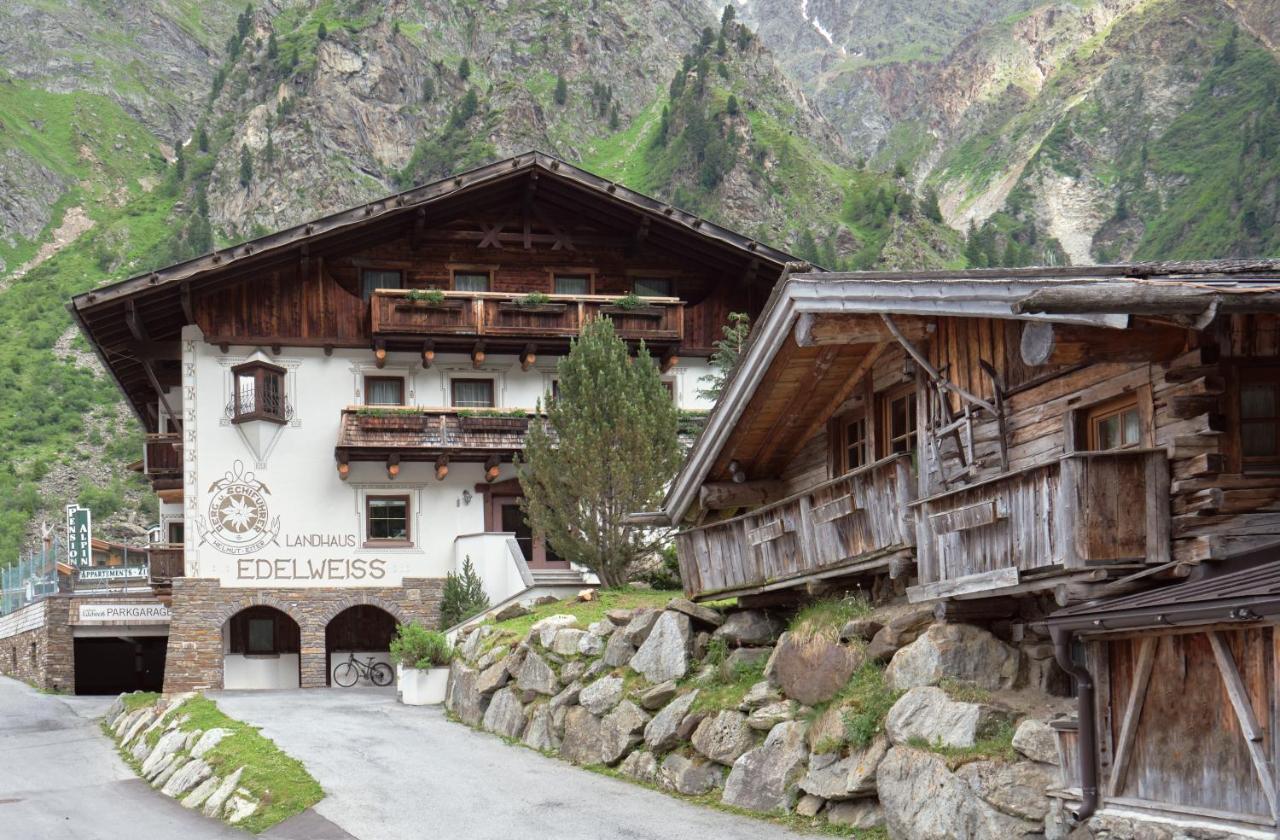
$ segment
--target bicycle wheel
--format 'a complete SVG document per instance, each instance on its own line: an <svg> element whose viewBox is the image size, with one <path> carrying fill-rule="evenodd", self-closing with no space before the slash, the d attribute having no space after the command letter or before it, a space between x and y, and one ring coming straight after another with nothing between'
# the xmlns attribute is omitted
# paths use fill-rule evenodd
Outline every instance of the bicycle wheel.
<svg viewBox="0 0 1280 840"><path fill-rule="evenodd" d="M359 677L356 667L351 662L344 662L335 668L333 678L335 683L342 687L351 687L355 685Z"/></svg>
<svg viewBox="0 0 1280 840"><path fill-rule="evenodd" d="M380 662L373 665L370 672L370 679L375 686L386 686L391 684L395 678L391 668L387 663Z"/></svg>

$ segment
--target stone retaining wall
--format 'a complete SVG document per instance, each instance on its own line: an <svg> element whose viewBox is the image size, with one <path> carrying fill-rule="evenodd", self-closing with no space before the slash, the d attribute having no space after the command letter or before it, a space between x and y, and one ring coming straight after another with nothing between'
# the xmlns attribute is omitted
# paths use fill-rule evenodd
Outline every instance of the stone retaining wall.
<svg viewBox="0 0 1280 840"><path fill-rule="evenodd" d="M74 693L74 644L68 620L71 607L70 599L63 597L51 597L4 617L7 625L17 631L0 639L0 673L26 682L43 690Z"/></svg>
<svg viewBox="0 0 1280 840"><path fill-rule="evenodd" d="M327 662L325 629L330 621L349 606L370 605L384 609L403 624L413 620L434 628L438 622L443 580L435 578L405 578L402 587L374 588L247 589L222 587L216 579L176 578L173 582L173 600L165 679L165 692L196 691L223 687L223 624L236 613L253 606L271 606L287 614L299 625L301 636L301 688L325 687Z"/></svg>

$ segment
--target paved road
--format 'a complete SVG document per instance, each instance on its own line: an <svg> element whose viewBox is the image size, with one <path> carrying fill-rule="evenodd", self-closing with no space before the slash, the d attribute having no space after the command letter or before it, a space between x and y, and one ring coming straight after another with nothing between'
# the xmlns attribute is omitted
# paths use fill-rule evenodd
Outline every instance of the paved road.
<svg viewBox="0 0 1280 840"><path fill-rule="evenodd" d="M514 838L571 840L796 840L805 837L775 825L698 806L629 783L592 773L446 720L439 709L402 706L388 692L370 689L252 692L221 692L211 695L229 715L258 726L289 754L303 761L328 793L314 811L359 840L415 840L433 837L467 840L510 840Z"/></svg>
<svg viewBox="0 0 1280 840"><path fill-rule="evenodd" d="M22 683L0 676L0 840L168 840L175 837L184 840L245 840L246 834L192 812L155 791L138 779L116 754L110 741L101 732L97 721L111 699L44 696Z"/></svg>

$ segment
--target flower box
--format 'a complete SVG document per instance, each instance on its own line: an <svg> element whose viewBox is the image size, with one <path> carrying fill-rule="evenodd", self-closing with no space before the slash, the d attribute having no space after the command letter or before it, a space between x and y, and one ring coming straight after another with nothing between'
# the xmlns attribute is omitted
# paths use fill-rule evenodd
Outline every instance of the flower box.
<svg viewBox="0 0 1280 840"><path fill-rule="evenodd" d="M461 428L468 431L515 431L522 432L528 430L528 417L504 417L500 416L468 415L463 414L458 417Z"/></svg>
<svg viewBox="0 0 1280 840"><path fill-rule="evenodd" d="M556 315L561 315L568 309L568 305L563 303L522 304L517 301L503 301L498 304L498 311L504 313L528 314L549 316Z"/></svg>
<svg viewBox="0 0 1280 840"><path fill-rule="evenodd" d="M403 667L399 669L399 688L400 700L403 704L415 706L443 704L446 696L449 672L449 666L424 669Z"/></svg>
<svg viewBox="0 0 1280 840"><path fill-rule="evenodd" d="M357 414L357 424L364 429L374 429L388 431L411 432L421 432L425 430L426 418L422 413L407 413L375 414Z"/></svg>
<svg viewBox="0 0 1280 840"><path fill-rule="evenodd" d="M657 319L663 318L666 311L663 307L650 305L631 307L612 305L605 305L600 308L601 313L611 315Z"/></svg>

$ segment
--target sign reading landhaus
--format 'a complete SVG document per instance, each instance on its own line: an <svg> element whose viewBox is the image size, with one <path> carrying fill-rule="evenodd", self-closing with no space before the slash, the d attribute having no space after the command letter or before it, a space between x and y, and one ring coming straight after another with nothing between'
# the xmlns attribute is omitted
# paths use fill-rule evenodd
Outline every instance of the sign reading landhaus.
<svg viewBox="0 0 1280 840"><path fill-rule="evenodd" d="M129 621L134 622L168 622L171 618L170 608L162 604L142 604L96 603L94 604L80 604L79 609L79 622Z"/></svg>

